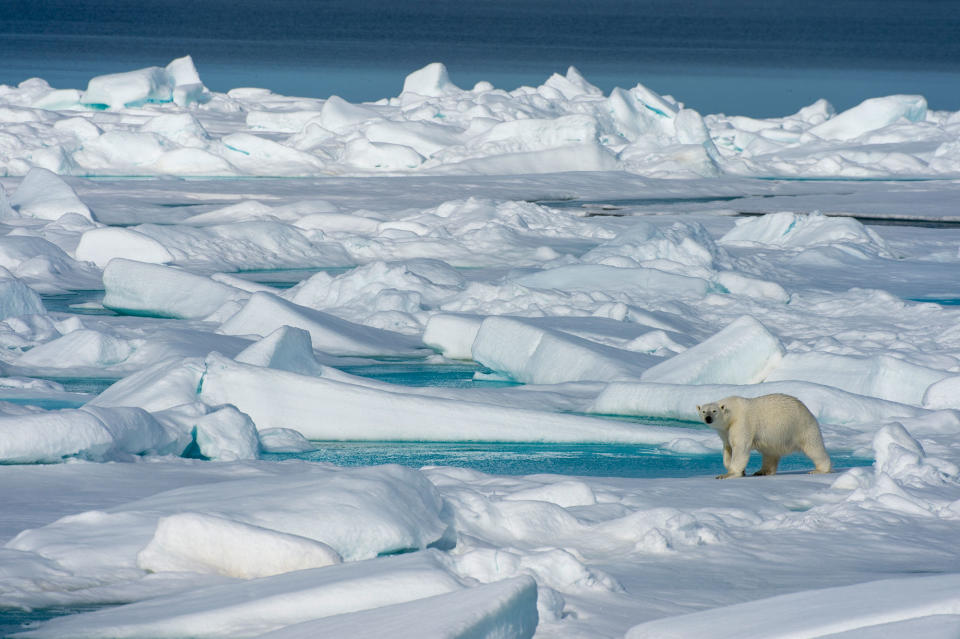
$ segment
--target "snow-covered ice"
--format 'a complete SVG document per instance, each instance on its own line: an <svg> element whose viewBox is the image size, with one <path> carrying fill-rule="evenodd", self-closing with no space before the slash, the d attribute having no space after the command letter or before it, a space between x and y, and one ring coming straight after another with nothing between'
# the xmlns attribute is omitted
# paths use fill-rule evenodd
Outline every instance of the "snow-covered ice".
<svg viewBox="0 0 960 639"><path fill-rule="evenodd" d="M0 633L42 637L688 637L717 636L956 637L960 632L960 557L956 542L960 496L960 114L931 110L921 95L879 96L838 114L824 99L775 119L699 113L643 84L603 93L573 68L532 88L460 87L442 64L433 63L396 82L399 93L368 104L281 95L250 87L212 93L188 55L168 64L92 78L86 88L52 87L39 78L0 88L0 580ZM304 459L333 442L484 442L508 458L511 444L588 446L615 467L622 446L647 451L651 465L720 462L720 438L697 420L696 405L731 395L751 397L773 392L794 394L816 415L834 459L873 461L820 476L796 472L719 482L700 470L642 477L484 474L452 456L430 466L339 466ZM48 621L10 628L6 615L13 609L37 609Z"/></svg>

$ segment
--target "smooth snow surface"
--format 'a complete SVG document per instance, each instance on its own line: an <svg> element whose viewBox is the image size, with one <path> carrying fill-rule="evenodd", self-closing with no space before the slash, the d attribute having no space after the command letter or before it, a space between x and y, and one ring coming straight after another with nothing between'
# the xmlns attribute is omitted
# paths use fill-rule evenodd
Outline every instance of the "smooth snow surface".
<svg viewBox="0 0 960 639"><path fill-rule="evenodd" d="M642 84L604 94L575 70L508 92L483 82L466 89L437 62L396 80L399 94L369 103L281 96L254 87L211 93L190 58L90 79L85 89L55 88L38 79L0 88L0 633L44 637L658 637L960 637L960 224L960 114L932 111L920 95L880 96L839 114L823 100L776 119L698 113ZM798 396L818 419L836 472L810 476L806 457L788 457L777 476L717 481L705 470L722 462L721 439L697 418L697 403L776 392ZM408 465L349 466L337 447L445 450L439 457L383 455ZM471 447L513 469L530 475L484 474ZM585 476L547 474L595 459ZM11 612L29 610L40 622L22 627ZM551 465L544 451L574 462Z"/></svg>

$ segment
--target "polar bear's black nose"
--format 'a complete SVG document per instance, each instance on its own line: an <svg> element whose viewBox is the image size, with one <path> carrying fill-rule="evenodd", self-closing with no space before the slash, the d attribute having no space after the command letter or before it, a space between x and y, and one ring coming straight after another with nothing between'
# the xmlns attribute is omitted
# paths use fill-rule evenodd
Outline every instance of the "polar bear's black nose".
<svg viewBox="0 0 960 639"><path fill-rule="evenodd" d="M704 419L705 423L710 424L711 424L713 420L712 416L708 415L704 417Z"/></svg>

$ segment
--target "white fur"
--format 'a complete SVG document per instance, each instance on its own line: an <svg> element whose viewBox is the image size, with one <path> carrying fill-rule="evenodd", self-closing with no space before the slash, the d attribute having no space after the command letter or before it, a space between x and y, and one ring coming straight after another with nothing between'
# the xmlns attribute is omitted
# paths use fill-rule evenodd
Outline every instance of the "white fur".
<svg viewBox="0 0 960 639"><path fill-rule="evenodd" d="M830 458L825 449L817 420L799 399L785 394L771 394L754 398L734 396L696 407L702 420L718 432L723 442L723 463L728 472L718 478L742 477L748 461L750 450L758 450L762 456L762 467L755 475L775 475L780 457L795 452L802 452L815 463L814 473L829 473L832 467Z"/></svg>

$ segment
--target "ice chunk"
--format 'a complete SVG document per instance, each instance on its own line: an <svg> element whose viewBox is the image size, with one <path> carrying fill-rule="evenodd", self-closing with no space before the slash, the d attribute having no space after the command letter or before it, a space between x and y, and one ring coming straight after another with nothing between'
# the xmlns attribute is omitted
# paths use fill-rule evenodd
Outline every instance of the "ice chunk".
<svg viewBox="0 0 960 639"><path fill-rule="evenodd" d="M345 146L342 160L352 166L364 169L409 169L419 167L425 159L411 147L404 145L369 141L365 138L358 138L349 141Z"/></svg>
<svg viewBox="0 0 960 639"><path fill-rule="evenodd" d="M670 273L652 268L625 268L596 264L582 264L553 268L516 278L516 282L524 286L535 288L548 288L594 291L634 293L639 296L645 292L664 293L686 297L701 298L709 292L711 286L703 279Z"/></svg>
<svg viewBox="0 0 960 639"><path fill-rule="evenodd" d="M542 86L541 89L550 89L553 93L550 97L558 95L564 99L569 100L575 99L579 96L602 96L602 91L598 88L587 81L575 66L569 66L565 75L562 76L556 73L552 74ZM541 90L541 95L545 92Z"/></svg>
<svg viewBox="0 0 960 639"><path fill-rule="evenodd" d="M203 359L198 358L168 358L124 378L115 383L89 402L90 405L105 406L122 406L139 407L152 412L156 412L195 401L198 387L204 371Z"/></svg>
<svg viewBox="0 0 960 639"><path fill-rule="evenodd" d="M211 314L228 301L244 299L248 293L184 270L120 258L109 261L103 273L103 282L106 293L103 302L104 307L130 314L186 319L201 319Z"/></svg>
<svg viewBox="0 0 960 639"><path fill-rule="evenodd" d="M279 132L294 133L298 132L311 121L316 120L320 117L322 111L312 110L282 111L281 112L265 110L252 110L247 113L246 124L251 129L260 129L273 132Z"/></svg>
<svg viewBox="0 0 960 639"><path fill-rule="evenodd" d="M92 220L92 215L89 209L80 199L72 187L56 174L44 168L34 167L27 174L9 200L9 204L22 216L52 220L56 220L68 213L73 213Z"/></svg>
<svg viewBox="0 0 960 639"><path fill-rule="evenodd" d="M667 617L633 627L626 633L626 639L648 639L670 637L681 639L709 636L718 639L752 636L763 636L772 639L785 639L789 637L822 637L902 621L915 620L933 615L955 615L960 613L960 602L956 595L960 585L960 574L947 574L932 576L895 578L847 586L804 591L678 616Z"/></svg>
<svg viewBox="0 0 960 639"><path fill-rule="evenodd" d="M112 227L106 227L89 230L82 235L76 250L77 259L91 261L103 269L111 259L122 258L146 263L163 264L173 262L175 258L165 247L155 240L132 229Z"/></svg>
<svg viewBox="0 0 960 639"><path fill-rule="evenodd" d="M462 590L464 586L443 565L438 553L430 551L399 556L295 571L239 583L208 587L105 610L55 619L32 631L34 637L111 637L117 639L129 637L249 637L312 620L382 607ZM248 553L257 554L256 536L244 535L242 540ZM431 606L431 613L419 620L436 616L441 610ZM354 636L348 632L308 636ZM527 596L533 584L525 581Z"/></svg>
<svg viewBox="0 0 960 639"><path fill-rule="evenodd" d="M79 329L46 343L37 346L23 354L16 362L20 366L59 368L88 367L106 367L124 362L133 352L135 347L127 340L89 329Z"/></svg>
<svg viewBox="0 0 960 639"><path fill-rule="evenodd" d="M449 78L448 72L444 64L438 62L434 62L408 75L404 81L402 94L414 94L425 97L440 97L448 94L462 92Z"/></svg>
<svg viewBox="0 0 960 639"><path fill-rule="evenodd" d="M315 540L202 513L182 513L160 518L153 539L137 556L138 567L151 572L169 571L208 572L236 578L251 579L341 563L340 555L327 545Z"/></svg>
<svg viewBox="0 0 960 639"><path fill-rule="evenodd" d="M934 410L947 409L960 410L960 376L953 375L945 378L930 385L925 391L923 396L922 405L926 408Z"/></svg>
<svg viewBox="0 0 960 639"><path fill-rule="evenodd" d="M422 441L616 442L663 443L690 433L685 430L625 424L621 422L440 398L405 392L404 387L383 385L374 388L328 378L309 377L244 365L212 353L208 358L199 399L211 406L232 404L252 418L259 429L282 427L295 429L313 440ZM704 433L699 439L709 441L713 433Z"/></svg>
<svg viewBox="0 0 960 639"><path fill-rule="evenodd" d="M729 266L730 260L725 251L716 245L712 237L701 224L677 223L667 229L661 229L648 222L640 221L581 256L581 260L588 263L618 265L618 261L630 266L648 266L683 275L695 270L714 269L721 265Z"/></svg>
<svg viewBox="0 0 960 639"><path fill-rule="evenodd" d="M472 347L473 359L492 369L509 375L512 379L526 383L547 384L575 381L608 381L627 378L639 378L645 369L659 362L659 358L631 351L622 350L599 344L567 334L534 326L521 319L492 316L483 320Z"/></svg>
<svg viewBox="0 0 960 639"><path fill-rule="evenodd" d="M251 365L288 371L304 375L321 375L325 367L318 362L314 356L310 333L305 330L288 326L282 326L247 348L235 357L236 361Z"/></svg>
<svg viewBox="0 0 960 639"><path fill-rule="evenodd" d="M420 639L425 637L449 639L528 639L534 636L538 623L536 582L528 577L517 577L431 597L350 614L338 615L296 625L262 635L266 639L308 639L320 636L326 637L347 636L357 639L378 639L385 636L398 639Z"/></svg>
<svg viewBox="0 0 960 639"><path fill-rule="evenodd" d="M47 314L40 297L35 291L13 276L0 266L0 320L31 314Z"/></svg>
<svg viewBox="0 0 960 639"><path fill-rule="evenodd" d="M920 95L893 95L884 97L866 99L858 105L840 113L823 123L810 128L807 132L821 138L831 140L852 140L864 134L890 125L902 119L912 122L922 121L927 115L927 101Z"/></svg>
<svg viewBox="0 0 960 639"><path fill-rule="evenodd" d="M78 105L82 96L82 92L76 89L62 89L60 90L52 90L32 102L31 106L37 108L56 110L64 110Z"/></svg>
<svg viewBox="0 0 960 639"><path fill-rule="evenodd" d="M268 428L258 432L262 450L273 453L280 453L289 452L293 453L310 451L317 448L299 432L293 429L281 428Z"/></svg>
<svg viewBox="0 0 960 639"><path fill-rule="evenodd" d="M940 484L947 476L956 476L960 471L957 465L947 460L927 456L922 445L898 421L884 425L878 430L873 441L875 460L876 483L866 495L877 498L882 502L888 501L883 498L887 487L883 484L890 478L909 484ZM918 507L926 511L929 503L910 497L899 487L890 486L893 493L904 497L914 504L903 504L909 510L914 510ZM850 499L858 499L859 495L852 495Z"/></svg>
<svg viewBox="0 0 960 639"><path fill-rule="evenodd" d="M382 121L372 123L365 127L364 132L367 139L374 143L396 144L411 148L423 157L429 157L436 152L449 146L461 143L463 139L462 132L448 125L443 125L430 122L403 122Z"/></svg>
<svg viewBox="0 0 960 639"><path fill-rule="evenodd" d="M272 175L296 176L307 176L316 174L325 167L324 161L316 155L292 148L267 138L244 132L236 132L223 136L220 140L217 152L221 157L242 171L255 175L262 175L264 166L269 166Z"/></svg>
<svg viewBox="0 0 960 639"><path fill-rule="evenodd" d="M184 105L195 100L204 90L190 56L186 56L171 61L166 68L152 67L126 72L93 77L79 100L85 105L115 109L142 104L146 102L171 102L176 97L177 104Z"/></svg>
<svg viewBox="0 0 960 639"><path fill-rule="evenodd" d="M243 308L221 326L221 332L230 335L267 335L284 325L303 329L309 332L314 347L322 352L339 355L382 356L414 356L427 354L418 339L409 336L353 323L323 312L294 304L269 293L259 292L253 294Z"/></svg>
<svg viewBox="0 0 960 639"><path fill-rule="evenodd" d="M766 377L766 381L802 380L832 386L849 392L917 406L924 404L924 397L928 387L951 375L947 372L917 365L889 355L877 355L869 357L846 356L821 352L788 353L777 367Z"/></svg>
<svg viewBox="0 0 960 639"><path fill-rule="evenodd" d="M149 67L143 69L94 77L89 82L86 90L81 97L81 102L86 105L113 108L119 108L149 101L160 102L172 101L172 90L164 69L160 67Z"/></svg>
<svg viewBox="0 0 960 639"><path fill-rule="evenodd" d="M371 108L352 104L334 94L326 100L319 114L319 123L323 128L336 133L343 133L368 120L376 120L381 118L378 112Z"/></svg>
<svg viewBox="0 0 960 639"><path fill-rule="evenodd" d="M819 213L803 214L780 212L757 217L738 220L736 226L722 237L719 242L732 245L743 244L763 244L789 248L802 248L838 244L852 244L874 255L891 257L892 253L879 235L854 218L848 217L828 217Z"/></svg>
<svg viewBox="0 0 960 639"><path fill-rule="evenodd" d="M507 500L531 500L549 502L565 508L580 506L589 506L597 503L596 496L593 490L584 482L576 480L561 480L515 491L503 497Z"/></svg>
<svg viewBox="0 0 960 639"><path fill-rule="evenodd" d="M143 410L136 408L112 408L87 407L79 409L58 410L25 415L0 417L0 463L56 463L70 457L77 457L94 460L118 459L132 454L155 453L179 453L186 444L180 435L165 427Z"/></svg>
<svg viewBox="0 0 960 639"><path fill-rule="evenodd" d="M247 415L240 412L233 406L226 406L197 418L194 422L195 441L200 452L203 456L216 461L233 461L243 459L258 459L260 450L260 444L256 427Z"/></svg>
<svg viewBox="0 0 960 639"><path fill-rule="evenodd" d="M784 350L778 339L773 335L755 318L745 315L735 320L707 340L644 371L641 378L645 382L688 384L750 384L762 381L782 360Z"/></svg>
<svg viewBox="0 0 960 639"><path fill-rule="evenodd" d="M64 289L83 290L99 288L100 272L93 265L76 261L57 245L41 237L9 234L0 237L0 265L41 293L61 293ZM57 225L64 224L62 229L51 228L51 234L55 234L58 230L69 236L78 231L84 230L89 222L84 218L68 214L53 224Z"/></svg>
<svg viewBox="0 0 960 639"><path fill-rule="evenodd" d="M195 67L191 56L190 55L175 59L168 63L165 69L168 78L173 86L192 85L197 84L201 82L199 75Z"/></svg>
<svg viewBox="0 0 960 639"><path fill-rule="evenodd" d="M431 316L426 325L423 336L424 344L439 351L447 358L469 360L473 358L472 346L483 321L481 316L440 313Z"/></svg>
<svg viewBox="0 0 960 639"><path fill-rule="evenodd" d="M169 113L156 116L150 119L140 127L140 131L157 134L178 145L189 147L204 147L209 143L210 137L203 125L192 113Z"/></svg>
<svg viewBox="0 0 960 639"><path fill-rule="evenodd" d="M121 173L122 175L155 174L154 164L166 153L169 145L162 136L153 133L123 130L108 130L97 138L87 141L73 155L73 160L88 173L97 174Z"/></svg>

